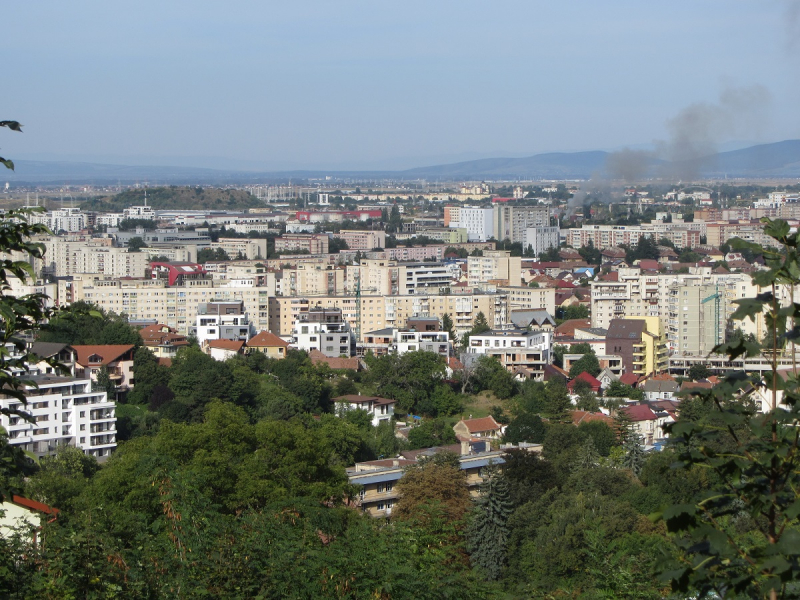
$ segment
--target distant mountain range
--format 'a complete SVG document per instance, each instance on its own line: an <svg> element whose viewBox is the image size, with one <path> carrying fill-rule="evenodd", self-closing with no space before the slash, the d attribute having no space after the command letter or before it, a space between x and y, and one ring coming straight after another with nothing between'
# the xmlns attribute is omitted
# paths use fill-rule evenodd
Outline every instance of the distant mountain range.
<svg viewBox="0 0 800 600"><path fill-rule="evenodd" d="M338 171L306 170L267 172L183 167L131 166L76 162L16 161L16 172L4 173L0 180L16 183L48 184L67 183L103 184L119 182L126 183L147 181L153 184L226 184L330 177L336 179L380 179L445 181L539 179L588 179L594 177L609 177L607 162L612 153L600 151L565 153L546 153L524 158L490 158L397 171ZM692 161L668 162L653 156L642 158L642 177L680 177L680 173L690 173L699 178L800 178L800 140L788 140L716 154Z"/></svg>

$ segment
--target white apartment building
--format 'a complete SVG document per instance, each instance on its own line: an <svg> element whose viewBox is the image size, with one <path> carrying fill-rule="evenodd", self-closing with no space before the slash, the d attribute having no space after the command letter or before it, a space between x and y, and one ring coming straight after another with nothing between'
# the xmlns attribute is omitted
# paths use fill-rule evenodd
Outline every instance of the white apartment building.
<svg viewBox="0 0 800 600"><path fill-rule="evenodd" d="M315 349L329 357L350 356L355 355L355 338L352 333L349 323L343 318L342 311L337 309L313 307L307 311L299 313L295 322L293 330L293 346L308 352Z"/></svg>
<svg viewBox="0 0 800 600"><path fill-rule="evenodd" d="M458 214L459 221L455 222L451 221L449 226L455 228L463 228L467 230L468 241L485 241L493 237L494 211L491 207L486 208L460 207Z"/></svg>
<svg viewBox="0 0 800 600"><path fill-rule="evenodd" d="M507 239L513 242L524 243L527 230L531 228L550 227L550 209L545 206L521 206L505 203L496 203L493 208L494 236L498 241Z"/></svg>
<svg viewBox="0 0 800 600"><path fill-rule="evenodd" d="M560 243L560 227L550 226L544 227L530 227L525 230L523 244L523 248L531 247L536 257L554 247L559 247Z"/></svg>
<svg viewBox="0 0 800 600"><path fill-rule="evenodd" d="M491 282L497 282L497 285L508 285L515 286L521 283L521 257L512 257L510 251L492 250L483 251L483 256L468 256L468 284L472 287L484 287Z"/></svg>
<svg viewBox="0 0 800 600"><path fill-rule="evenodd" d="M87 216L78 209L80 208L68 207L61 209L29 215L28 222L32 224L38 223L46 225L52 232L57 233L61 231L72 232L77 232L87 228Z"/></svg>
<svg viewBox="0 0 800 600"><path fill-rule="evenodd" d="M553 333L549 331L504 330L487 332L483 334L470 336L467 352L471 354L496 356L503 366L509 371L523 373L525 378L530 378L541 380L544 374L544 367L551 362L551 355L553 340Z"/></svg>
<svg viewBox="0 0 800 600"><path fill-rule="evenodd" d="M143 205L141 206L133 206L123 209L123 219L133 219L156 220L156 214L151 206Z"/></svg>
<svg viewBox="0 0 800 600"><path fill-rule="evenodd" d="M208 341L215 340L223 340L246 341L255 333L246 313L242 301L236 302L211 302L198 306L195 328L190 332L195 334L201 347L205 346Z"/></svg>
<svg viewBox="0 0 800 600"><path fill-rule="evenodd" d="M25 392L28 400L26 407L16 399L0 393L0 405L4 408L22 410L32 415L34 423L17 416L0 415L0 424L8 433L8 443L40 456L54 454L61 446L73 446L82 449L86 454L102 459L110 455L116 445L116 428L115 403L107 398L106 392L93 392L91 380L51 375L32 375L28 378L35 382L36 387L28 387Z"/></svg>
<svg viewBox="0 0 800 600"><path fill-rule="evenodd" d="M101 213L94 216L94 223L96 227L104 226L107 227L118 227L121 221L125 218L123 213Z"/></svg>
<svg viewBox="0 0 800 600"><path fill-rule="evenodd" d="M393 342L391 350L399 355L415 351L423 351L436 353L445 358L450 357L450 342L448 332L442 331L423 331L393 330Z"/></svg>

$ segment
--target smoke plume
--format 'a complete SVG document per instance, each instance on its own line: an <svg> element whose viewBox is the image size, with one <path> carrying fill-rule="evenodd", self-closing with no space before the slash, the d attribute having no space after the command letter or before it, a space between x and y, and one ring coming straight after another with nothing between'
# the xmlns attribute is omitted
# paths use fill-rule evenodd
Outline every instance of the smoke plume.
<svg viewBox="0 0 800 600"><path fill-rule="evenodd" d="M649 168L654 158L653 152L624 148L622 150L609 154L606 160L606 169L611 179L624 181L630 183L636 182L646 177Z"/></svg>
<svg viewBox="0 0 800 600"><path fill-rule="evenodd" d="M717 103L695 103L688 106L667 122L667 129L670 136L668 140L659 145L663 158L669 162L666 166L667 175L683 180L696 178L702 169L711 166L719 142L737 136L755 136L763 127L764 111L771 98L766 88L759 85L744 87L729 87L723 90Z"/></svg>
<svg viewBox="0 0 800 600"><path fill-rule="evenodd" d="M721 93L717 103L692 103L666 122L669 139L655 142L655 152L626 149L612 153L607 158L606 169L610 177L632 183L653 174L654 166L661 162L658 175L667 179L680 180L696 179L703 169L711 167L720 142L738 137L758 136L765 124L765 113L770 101L770 95L766 88L760 85L742 87L726 87Z"/></svg>

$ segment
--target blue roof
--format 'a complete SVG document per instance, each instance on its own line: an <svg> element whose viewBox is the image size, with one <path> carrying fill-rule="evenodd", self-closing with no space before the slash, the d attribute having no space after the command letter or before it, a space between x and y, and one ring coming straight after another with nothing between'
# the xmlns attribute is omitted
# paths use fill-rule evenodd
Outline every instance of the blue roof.
<svg viewBox="0 0 800 600"><path fill-rule="evenodd" d="M380 473L369 475L367 474L363 475L359 473L349 477L351 483L364 485L374 483L381 483L391 481L397 481L403 476L404 472L401 470L395 470L388 473Z"/></svg>
<svg viewBox="0 0 800 600"><path fill-rule="evenodd" d="M463 469L482 467L486 466L490 464L502 464L505 462L504 459L498 456L497 456L471 461L466 461L460 464L460 468Z"/></svg>

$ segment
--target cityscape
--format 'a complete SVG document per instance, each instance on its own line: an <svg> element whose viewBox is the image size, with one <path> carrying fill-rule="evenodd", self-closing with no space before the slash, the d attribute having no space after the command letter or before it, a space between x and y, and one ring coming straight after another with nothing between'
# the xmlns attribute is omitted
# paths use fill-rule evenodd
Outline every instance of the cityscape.
<svg viewBox="0 0 800 600"><path fill-rule="evenodd" d="M580 1L576 13L543 3L451 6L243 6L76 6L73 13L48 0L40 13L26 5L7 9L13 22L41 25L39 41L13 30L0 48L20 56L6 70L10 85L0 127L0 592L3 598L299 598L786 599L800 597L800 299L800 129L795 104L798 4L751 5L597 6Z"/></svg>

